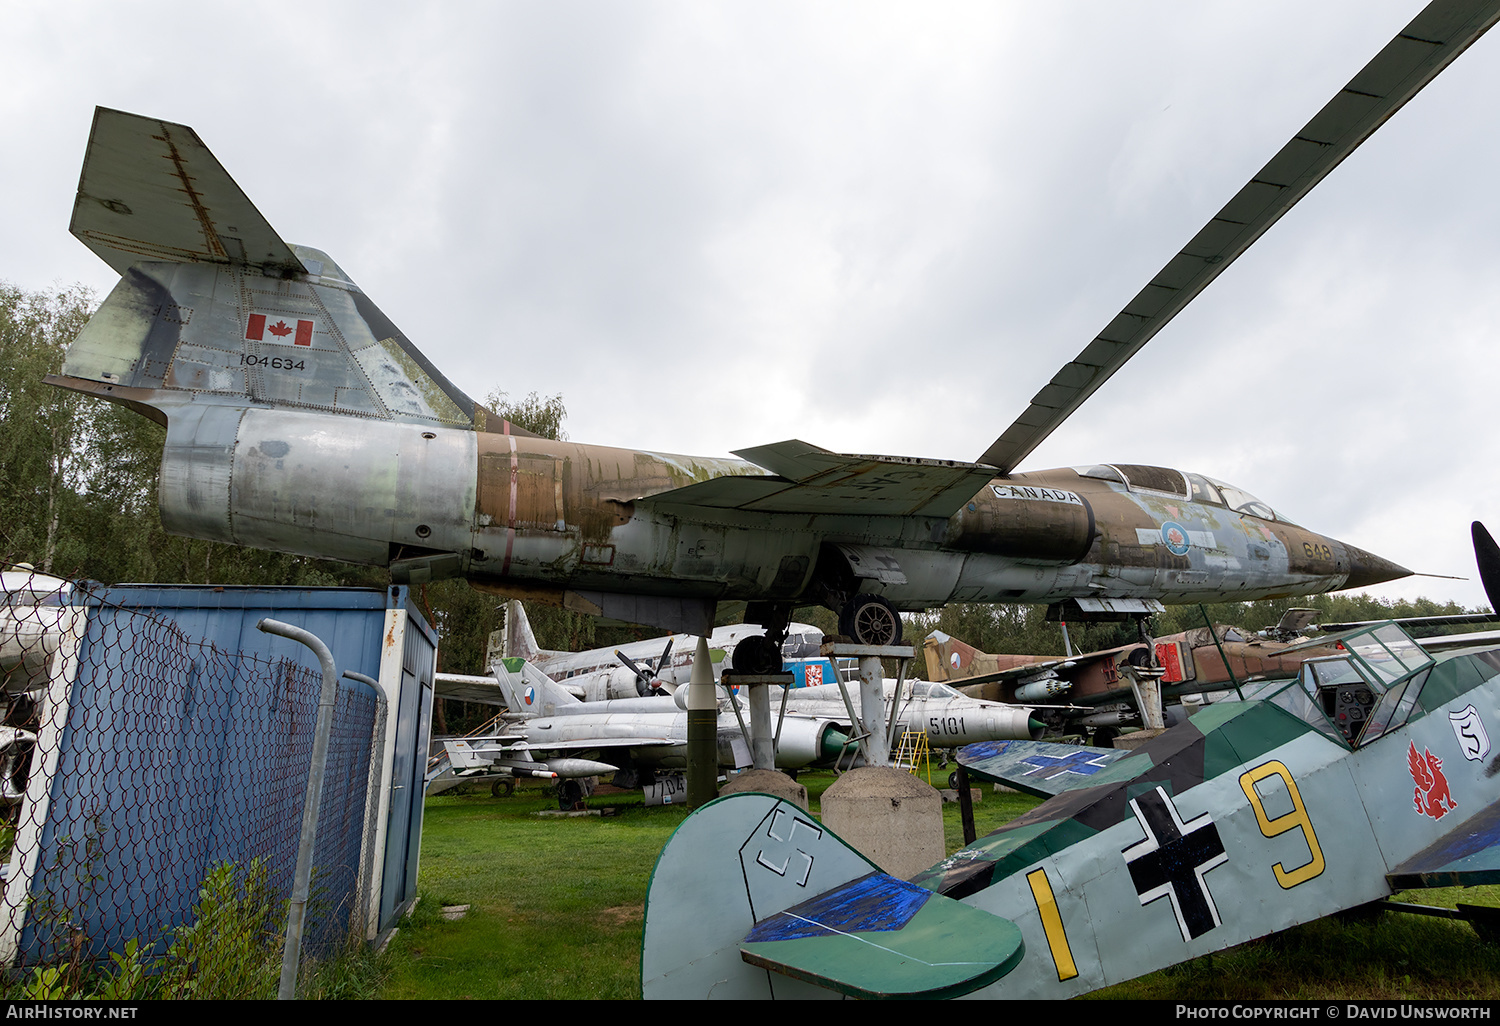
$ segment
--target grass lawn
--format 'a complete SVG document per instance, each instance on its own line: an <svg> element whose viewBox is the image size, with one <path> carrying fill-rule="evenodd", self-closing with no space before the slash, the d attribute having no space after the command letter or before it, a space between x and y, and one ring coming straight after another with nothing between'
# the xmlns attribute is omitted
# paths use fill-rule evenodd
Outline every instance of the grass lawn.
<svg viewBox="0 0 1500 1026"><path fill-rule="evenodd" d="M687 812L681 807L644 808L639 792L589 799L595 809L615 804L618 815L563 818L537 815L557 807L550 790L522 785L512 797L492 798L488 789L431 797L426 802L417 912L393 940L381 997L391 999L638 998L642 910L654 860ZM1391 913L1350 921L1328 918L1102 991L1090 997L1174 999L1418 998L1500 998L1500 946L1483 944L1464 923ZM981 836L1040 803L1038 799L1016 794L993 794L986 788L974 814ZM1450 907L1456 902L1500 906L1500 887L1400 894L1398 900ZM944 805L948 851L963 847L957 805ZM815 816L821 794L835 779L831 773L803 774ZM470 904L468 916L452 922L439 918L440 905Z"/></svg>

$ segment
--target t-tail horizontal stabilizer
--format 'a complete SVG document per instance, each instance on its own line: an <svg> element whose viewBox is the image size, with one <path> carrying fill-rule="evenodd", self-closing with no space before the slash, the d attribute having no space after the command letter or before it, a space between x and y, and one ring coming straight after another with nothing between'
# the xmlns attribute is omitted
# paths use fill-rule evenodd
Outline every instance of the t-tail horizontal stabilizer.
<svg viewBox="0 0 1500 1026"><path fill-rule="evenodd" d="M235 434L274 438L238 421L241 408L270 408L471 430L486 427L487 414L440 373L325 253L285 242L188 126L98 107L77 191L71 231L123 277L70 347L60 374L47 380L129 406L169 427L168 449L218 447ZM205 427L202 414L182 412L198 405L233 410Z"/></svg>
<svg viewBox="0 0 1500 1026"><path fill-rule="evenodd" d="M642 993L646 998L797 998L851 996L867 998L955 997L994 982L1018 965L1025 951L1020 932L1011 922L889 876L798 807L766 794L738 794L714 801L695 812L677 830L656 863L647 897L642 954Z"/></svg>

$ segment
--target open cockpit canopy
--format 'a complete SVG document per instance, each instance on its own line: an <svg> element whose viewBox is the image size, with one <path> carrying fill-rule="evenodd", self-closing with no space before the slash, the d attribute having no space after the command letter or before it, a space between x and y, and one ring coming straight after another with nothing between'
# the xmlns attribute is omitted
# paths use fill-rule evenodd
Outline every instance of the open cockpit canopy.
<svg viewBox="0 0 1500 1026"><path fill-rule="evenodd" d="M1305 660L1296 680L1265 697L1326 735L1358 748L1408 721L1435 660L1395 622L1385 622L1312 642L1321 648L1331 645L1340 650L1338 654Z"/></svg>

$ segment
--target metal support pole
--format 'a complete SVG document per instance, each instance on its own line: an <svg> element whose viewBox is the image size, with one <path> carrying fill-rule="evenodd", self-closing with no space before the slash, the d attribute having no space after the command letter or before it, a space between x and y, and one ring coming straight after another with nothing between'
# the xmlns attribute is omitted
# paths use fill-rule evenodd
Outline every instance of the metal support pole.
<svg viewBox="0 0 1500 1026"><path fill-rule="evenodd" d="M365 917L371 905L371 897L377 885L374 879L375 852L379 805L383 798L380 786L383 776L388 707L388 700L385 690L376 679L354 671L345 670L343 677L371 686L377 695L377 708L372 743L371 771L368 776L370 783L370 797L366 804L364 850L361 867L355 916L359 921L360 936L366 933Z"/></svg>
<svg viewBox="0 0 1500 1026"><path fill-rule="evenodd" d="M878 726L884 722L884 684L882 659L875 655L860 655L858 659L860 681L861 715L862 722L873 727L866 741L867 763L874 766L886 766L890 764L890 751L887 735Z"/></svg>
<svg viewBox="0 0 1500 1026"><path fill-rule="evenodd" d="M323 682L320 693L309 776L287 925L278 995L278 1000L295 1000L302 935L310 886L313 853L336 696L338 675L330 650L319 638L304 629L272 619L261 619L257 625L259 630L284 637L303 644L316 654L322 667Z"/></svg>
<svg viewBox="0 0 1500 1026"><path fill-rule="evenodd" d="M771 728L770 687L764 684L750 686L749 692L750 720L752 739L752 761L754 769L775 769L775 757L774 736Z"/></svg>
<svg viewBox="0 0 1500 1026"><path fill-rule="evenodd" d="M972 845L976 839L977 835L973 813L973 805L967 771L962 763L957 763L956 778L964 840L965 845Z"/></svg>
<svg viewBox="0 0 1500 1026"><path fill-rule="evenodd" d="M693 660L686 704L687 714L687 805L691 810L700 807L717 797L717 704L715 700L712 666L707 639L700 636Z"/></svg>
<svg viewBox="0 0 1500 1026"><path fill-rule="evenodd" d="M1212 621L1203 604L1199 604L1199 608L1204 618L1210 634L1232 684L1240 700L1244 700L1243 693L1223 648Z"/></svg>

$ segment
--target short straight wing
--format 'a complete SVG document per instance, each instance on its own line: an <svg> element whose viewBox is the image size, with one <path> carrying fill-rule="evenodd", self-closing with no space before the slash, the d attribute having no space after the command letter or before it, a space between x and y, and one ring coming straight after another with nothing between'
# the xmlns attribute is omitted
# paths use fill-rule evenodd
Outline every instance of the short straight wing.
<svg viewBox="0 0 1500 1026"><path fill-rule="evenodd" d="M841 455L795 439L788 441L736 452L738 456L770 471L774 476L724 476L636 500L641 503L741 509L765 513L805 513L949 517L996 476L992 467L960 462L885 456Z"/></svg>
<svg viewBox="0 0 1500 1026"><path fill-rule="evenodd" d="M978 461L1008 474L1219 274L1371 134L1500 18L1500 0L1434 0L1359 72L1353 79L1246 184L1073 361L1064 366Z"/></svg>

